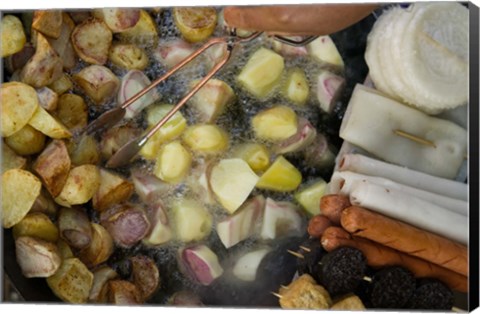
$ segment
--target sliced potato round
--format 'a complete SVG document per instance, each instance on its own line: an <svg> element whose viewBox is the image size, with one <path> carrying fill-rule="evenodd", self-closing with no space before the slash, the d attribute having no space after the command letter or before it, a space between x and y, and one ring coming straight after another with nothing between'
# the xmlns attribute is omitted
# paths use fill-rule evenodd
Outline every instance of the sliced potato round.
<svg viewBox="0 0 480 314"><path fill-rule="evenodd" d="M45 135L39 131L27 124L26 126L17 132L10 136L5 139L6 144L15 151L18 155L29 155L36 154L42 151L44 147L45 143Z"/></svg>
<svg viewBox="0 0 480 314"><path fill-rule="evenodd" d="M1 51L1 58L6 57L22 50L26 42L26 36L21 21L16 17L12 15L5 15L1 20L1 24L0 28L1 32L1 41L0 45Z"/></svg>
<svg viewBox="0 0 480 314"><path fill-rule="evenodd" d="M11 82L7 83L3 83L0 88L1 110L1 134L3 138L11 135L23 128L28 122L34 114L39 106L37 94L34 88L26 84L18 82Z"/></svg>
<svg viewBox="0 0 480 314"><path fill-rule="evenodd" d="M19 169L12 169L5 172L2 176L2 184L1 188L2 194L2 223L4 228L9 228L20 222L26 215L31 208L37 198L40 194L41 188L41 181L31 173L25 170Z"/></svg>
<svg viewBox="0 0 480 314"><path fill-rule="evenodd" d="M69 129L72 130L76 129L79 130L86 126L88 121L88 109L86 104L84 100L81 96L69 93L61 95L58 101L57 108L57 116L62 123Z"/></svg>
<svg viewBox="0 0 480 314"><path fill-rule="evenodd" d="M215 9L210 7L178 7L173 9L173 14L176 25L185 39L190 42L199 42L208 38L213 32L216 26L217 20L217 13Z"/></svg>
<svg viewBox="0 0 480 314"><path fill-rule="evenodd" d="M96 19L90 19L85 21L81 24L76 26L71 35L71 39L74 48L80 58L89 63L102 65L106 63L108 59L108 54L112 41L113 36L111 31L103 21Z"/></svg>
<svg viewBox="0 0 480 314"><path fill-rule="evenodd" d="M44 109L39 105L35 113L28 123L33 127L49 137L56 139L70 138L72 135L65 125L61 122L55 117L51 115Z"/></svg>

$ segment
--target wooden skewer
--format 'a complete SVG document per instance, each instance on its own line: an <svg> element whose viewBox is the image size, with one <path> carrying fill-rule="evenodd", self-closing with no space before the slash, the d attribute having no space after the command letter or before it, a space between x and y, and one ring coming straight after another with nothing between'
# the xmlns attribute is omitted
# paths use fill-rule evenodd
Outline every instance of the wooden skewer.
<svg viewBox="0 0 480 314"><path fill-rule="evenodd" d="M303 259L305 258L304 255L301 254L290 250L287 250L287 252L299 258Z"/></svg>
<svg viewBox="0 0 480 314"><path fill-rule="evenodd" d="M282 298L282 295L279 294L274 292L270 292L270 293L280 299Z"/></svg>
<svg viewBox="0 0 480 314"><path fill-rule="evenodd" d="M287 286L281 285L281 288L289 290L288 289L288 287Z"/></svg>
<svg viewBox="0 0 480 314"><path fill-rule="evenodd" d="M435 148L436 148L436 144L430 141L411 134L398 129L393 131L396 135L400 136L413 141L417 143Z"/></svg>
<svg viewBox="0 0 480 314"><path fill-rule="evenodd" d="M307 252L311 252L311 249L304 246L299 246L301 249Z"/></svg>
<svg viewBox="0 0 480 314"><path fill-rule="evenodd" d="M454 306L451 310L454 312L467 312L467 311Z"/></svg>

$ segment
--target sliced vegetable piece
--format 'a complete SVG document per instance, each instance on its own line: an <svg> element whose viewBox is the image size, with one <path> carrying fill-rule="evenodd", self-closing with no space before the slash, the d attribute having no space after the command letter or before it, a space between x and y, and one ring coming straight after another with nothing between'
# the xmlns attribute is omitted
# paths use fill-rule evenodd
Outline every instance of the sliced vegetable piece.
<svg viewBox="0 0 480 314"><path fill-rule="evenodd" d="M58 221L58 225L60 234L63 240L71 247L78 249L82 249L90 245L92 238L92 229L91 224L87 215L82 208L62 208L59 212Z"/></svg>
<svg viewBox="0 0 480 314"><path fill-rule="evenodd" d="M15 241L15 247L16 259L24 276L28 278L44 277L48 277L54 274L58 269L62 261L57 248L56 244L37 238L26 236L20 236Z"/></svg>
<svg viewBox="0 0 480 314"><path fill-rule="evenodd" d="M224 112L226 107L234 101L235 97L233 89L225 82L217 79L210 79L189 101L189 105L194 108L195 111L198 116L195 120L202 123L214 123L218 117L220 115ZM192 88L199 81L194 81L191 84Z"/></svg>
<svg viewBox="0 0 480 314"><path fill-rule="evenodd" d="M305 73L302 69L298 68L294 68L288 72L285 84L283 90L284 96L295 104L300 105L304 105L307 100L309 96L309 85L308 80Z"/></svg>
<svg viewBox="0 0 480 314"><path fill-rule="evenodd" d="M208 38L214 31L217 21L217 13L215 8L207 7L199 8L201 7L177 7L173 9L173 16L176 25L185 39L190 42L199 42Z"/></svg>
<svg viewBox="0 0 480 314"><path fill-rule="evenodd" d="M19 155L33 155L38 153L42 151L44 147L46 138L44 134L27 124L21 129L15 133L5 138L5 143Z"/></svg>
<svg viewBox="0 0 480 314"><path fill-rule="evenodd" d="M278 54L266 48L259 48L250 58L238 76L238 80L241 85L245 87L246 90L258 98L264 98L273 92L273 91L278 84L284 69L284 59Z"/></svg>
<svg viewBox="0 0 480 314"><path fill-rule="evenodd" d="M50 112L52 112L56 110L59 98L57 93L51 89L47 87L43 87L41 88L36 90L39 104L41 107Z"/></svg>
<svg viewBox="0 0 480 314"><path fill-rule="evenodd" d="M227 133L217 125L209 124L199 124L188 127L183 136L183 141L195 152L201 154L211 155L218 154L224 152L228 148L229 142L229 137Z"/></svg>
<svg viewBox="0 0 480 314"><path fill-rule="evenodd" d="M100 144L100 152L103 159L108 159L114 154L118 151L118 149L140 135L141 130L128 125L123 125L121 126L117 126L107 130L103 135Z"/></svg>
<svg viewBox="0 0 480 314"><path fill-rule="evenodd" d="M73 76L74 80L93 101L98 105L103 104L113 98L120 86L120 81L112 71L106 67L99 65L92 65L84 68Z"/></svg>
<svg viewBox="0 0 480 314"><path fill-rule="evenodd" d="M325 194L326 190L327 184L321 177L319 179L298 191L294 196L298 203L305 209L308 214L312 216L320 214L320 201L321 197Z"/></svg>
<svg viewBox="0 0 480 314"><path fill-rule="evenodd" d="M79 57L86 62L91 64L102 65L106 63L108 59L108 54L112 41L112 32L104 22L98 19L89 19L76 26L71 35L71 40L74 48Z"/></svg>
<svg viewBox="0 0 480 314"><path fill-rule="evenodd" d="M270 163L270 153L265 145L259 143L255 143L246 143L240 144L233 148L232 157L242 159L247 162L251 169L258 173L264 171L269 167Z"/></svg>
<svg viewBox="0 0 480 314"><path fill-rule="evenodd" d="M238 258L238 259L235 263L233 268L233 272L234 276L243 281L255 281L258 268L262 260L271 250L270 248L261 248L263 249L258 249L247 253Z"/></svg>
<svg viewBox="0 0 480 314"><path fill-rule="evenodd" d="M263 220L260 235L262 239L271 240L284 236L301 236L304 232L303 218L294 204L289 202L278 202L268 197L266 200Z"/></svg>
<svg viewBox="0 0 480 314"><path fill-rule="evenodd" d="M0 99L2 99L1 114L1 136L4 137L10 136L24 127L35 113L39 104L37 95L35 89L26 84L18 82L10 82L4 83L0 86Z"/></svg>
<svg viewBox="0 0 480 314"><path fill-rule="evenodd" d="M1 49L1 57L3 58L14 54L22 50L26 42L26 36L23 27L22 23L19 18L13 15L6 15L2 17L1 24L1 41L0 45Z"/></svg>
<svg viewBox="0 0 480 314"><path fill-rule="evenodd" d="M64 94L59 97L58 104L56 112L57 116L62 123L71 131L81 130L87 125L88 119L88 109L86 104L84 100L81 96L74 94Z"/></svg>
<svg viewBox="0 0 480 314"><path fill-rule="evenodd" d="M335 44L329 35L324 35L326 36L321 36L307 45L307 49L310 55L316 60L323 63L325 62L338 67L343 68L344 66L344 62Z"/></svg>
<svg viewBox="0 0 480 314"><path fill-rule="evenodd" d="M220 203L227 211L228 213L233 214L243 203L248 197L254 188L259 179L258 177L244 160L237 158L232 159L224 159L217 163L212 169L210 180L210 184L212 189Z"/></svg>
<svg viewBox="0 0 480 314"><path fill-rule="evenodd" d="M151 225L151 230L149 233L142 241L145 245L150 246L154 246L163 244L169 241L173 238L173 234L172 229L169 224L169 220L162 203L158 201L156 203L148 207L147 212L147 216Z"/></svg>
<svg viewBox="0 0 480 314"><path fill-rule="evenodd" d="M258 113L252 118L251 123L256 137L263 140L272 141L278 141L287 139L297 133L298 126L297 115L291 108L282 105L278 105L268 109L264 110Z"/></svg>
<svg viewBox="0 0 480 314"><path fill-rule="evenodd" d="M211 231L213 218L209 211L200 203L192 199L180 199L182 200L177 200L172 204L173 222L173 226L175 226L175 234L177 239L183 242L200 241L209 235Z"/></svg>
<svg viewBox="0 0 480 314"><path fill-rule="evenodd" d="M110 171L104 169L100 169L100 184L98 189L92 199L93 208L98 211L102 211L107 209L112 206L123 202L129 199L133 193L134 189L133 184L122 177Z"/></svg>
<svg viewBox="0 0 480 314"><path fill-rule="evenodd" d="M304 152L304 158L307 165L319 169L327 169L335 163L335 158L337 154L336 150L333 146L329 144L327 139L322 133L318 133L311 145L307 146Z"/></svg>
<svg viewBox="0 0 480 314"><path fill-rule="evenodd" d="M192 54L195 50L193 46L189 43L181 39L172 39L174 40L162 41L156 49L153 54L154 58L164 66L169 69L173 67L179 63Z"/></svg>
<svg viewBox="0 0 480 314"><path fill-rule="evenodd" d="M63 261L59 269L55 274L47 278L47 283L54 293L57 296L62 300L74 304L82 304L87 302L89 294L93 284L93 275L83 263L77 258L69 258L64 260Z"/></svg>
<svg viewBox="0 0 480 314"><path fill-rule="evenodd" d="M73 69L77 63L77 56L72 44L72 41L70 40L72 31L76 27L74 22L67 13L62 13L61 18L61 23L59 36L55 39L49 37L49 41L52 47L58 54L62 60L63 65L63 69L68 70Z"/></svg>
<svg viewBox="0 0 480 314"><path fill-rule="evenodd" d="M210 248L205 245L196 245L198 246L188 247L180 250L179 254L180 264L185 273L202 285L207 286L211 284L216 279L220 277L223 273L223 269L220 264L217 256Z"/></svg>
<svg viewBox="0 0 480 314"><path fill-rule="evenodd" d="M15 239L25 236L32 237L55 243L59 237L59 231L57 227L48 216L42 213L38 212L32 212L34 213L29 213L17 224L12 228L12 232Z"/></svg>
<svg viewBox="0 0 480 314"><path fill-rule="evenodd" d="M341 95L343 91L345 84L345 79L342 77L325 70L318 76L317 83L317 98L320 104L320 108L324 111L328 113L332 112L335 106L337 101Z"/></svg>
<svg viewBox="0 0 480 314"><path fill-rule="evenodd" d="M65 125L61 122L55 117L47 112L46 110L39 106L38 106L36 111L28 123L30 125L44 134L54 139L70 138L72 135Z"/></svg>
<svg viewBox="0 0 480 314"><path fill-rule="evenodd" d="M105 23L112 32L116 33L124 31L135 26L140 19L140 10L131 8L106 8L102 9L94 9L92 12L94 17L98 18L105 22Z"/></svg>
<svg viewBox="0 0 480 314"><path fill-rule="evenodd" d="M136 305L141 304L141 299L140 292L136 285L130 282L125 280L121 280L117 279L118 280L110 280L108 283L108 303L116 305Z"/></svg>
<svg viewBox="0 0 480 314"><path fill-rule="evenodd" d="M288 192L296 190L300 184L302 180L302 176L299 170L294 166L286 159L282 156L278 156L274 162L260 178L255 186L262 189L277 191L282 192Z"/></svg>
<svg viewBox="0 0 480 314"><path fill-rule="evenodd" d="M142 72L138 70L131 70L122 77L120 88L117 98L117 102L119 106L123 105L125 102L134 96L139 92L144 89L151 84L151 83L147 76ZM157 100L159 96L155 89L154 89L149 92L141 97L132 104L126 109L125 118L129 119L132 118L145 108Z"/></svg>
<svg viewBox="0 0 480 314"><path fill-rule="evenodd" d="M69 150L71 161L73 165L78 166L87 164L91 164L95 165L99 163L100 159L100 153L99 149L98 144L94 137L89 135L84 134L79 137L81 138L76 138L75 142L71 142L68 148Z"/></svg>
<svg viewBox="0 0 480 314"><path fill-rule="evenodd" d="M265 199L262 195L258 195L248 200L232 215L218 222L216 228L217 233L222 243L227 249L246 239L259 231L260 222L263 215L263 211L265 206Z"/></svg>
<svg viewBox="0 0 480 314"><path fill-rule="evenodd" d="M73 84L71 80L69 75L65 73L63 73L59 78L47 86L51 89L59 95L60 95L72 89L73 88Z"/></svg>
<svg viewBox="0 0 480 314"><path fill-rule="evenodd" d="M119 67L129 70L143 70L147 67L149 60L147 55L145 51L139 47L133 44L125 44L115 43L111 48L109 52L109 60L114 64Z"/></svg>
<svg viewBox="0 0 480 314"><path fill-rule="evenodd" d="M137 287L140 293L141 297L143 301L150 299L160 286L160 276L159 271L154 261L150 257L143 255L136 255L138 256L131 257L130 260L132 268L132 281Z"/></svg>
<svg viewBox="0 0 480 314"><path fill-rule="evenodd" d="M19 156L11 149L6 145L2 144L1 155L1 168L2 174L7 171L11 169L21 169L25 168L27 162L26 158Z"/></svg>
<svg viewBox="0 0 480 314"><path fill-rule="evenodd" d="M55 202L66 207L70 207L73 205L77 205L87 203L93 196L96 192L100 184L100 178L99 169L93 165L82 165L73 168L69 173L66 181L60 194L55 198Z"/></svg>
<svg viewBox="0 0 480 314"><path fill-rule="evenodd" d="M191 167L192 157L189 151L184 148L180 141L174 141L167 144L160 149L156 162L154 173L157 177L169 183L175 184L182 181L188 173Z"/></svg>
<svg viewBox="0 0 480 314"><path fill-rule="evenodd" d="M113 253L115 248L113 238L105 228L99 224L95 223L91 223L92 235L92 239L89 246L81 250L78 254L78 256L87 267L92 268L97 266L107 261Z"/></svg>
<svg viewBox="0 0 480 314"><path fill-rule="evenodd" d="M145 204L150 204L156 200L161 199L167 196L172 190L172 186L162 181L152 174L148 172L148 173L137 170L133 170L131 174L131 178L133 182L135 189L136 193Z"/></svg>
<svg viewBox="0 0 480 314"><path fill-rule="evenodd" d="M273 151L277 154L283 154L297 152L302 150L311 145L315 138L317 134L315 127L305 118L298 118L298 124L297 131L294 135L279 143L274 146Z"/></svg>
<svg viewBox="0 0 480 314"><path fill-rule="evenodd" d="M105 265L93 271L93 277L94 275L92 287L89 294L88 301L99 304L103 304L107 303L108 299L108 281L114 279L118 277L118 275L116 271L110 267Z"/></svg>
<svg viewBox="0 0 480 314"><path fill-rule="evenodd" d="M54 38L58 38L61 32L62 18L62 12L59 10L37 10L33 12L32 29L36 30L47 36Z"/></svg>
<svg viewBox="0 0 480 314"><path fill-rule="evenodd" d="M39 179L31 173L25 170L19 169L12 169L3 173L2 178L1 190L2 200L2 224L4 228L9 228L20 222L25 217L39 195L41 190L41 183Z"/></svg>
<svg viewBox="0 0 480 314"><path fill-rule="evenodd" d="M142 47L153 47L157 46L159 38L156 24L153 18L149 14L146 10L142 9L140 11L140 18L136 24L132 27L119 33L119 38L123 41L129 43L133 43L138 45Z"/></svg>

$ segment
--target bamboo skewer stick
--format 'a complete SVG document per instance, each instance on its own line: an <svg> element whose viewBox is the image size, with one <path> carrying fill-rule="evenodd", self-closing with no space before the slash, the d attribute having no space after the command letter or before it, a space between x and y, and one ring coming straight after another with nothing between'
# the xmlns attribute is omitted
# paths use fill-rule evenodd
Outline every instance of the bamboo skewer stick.
<svg viewBox="0 0 480 314"><path fill-rule="evenodd" d="M430 146L431 147L436 148L436 144L430 141L411 134L398 129L393 131L395 134L402 137L413 141L418 143L422 145Z"/></svg>

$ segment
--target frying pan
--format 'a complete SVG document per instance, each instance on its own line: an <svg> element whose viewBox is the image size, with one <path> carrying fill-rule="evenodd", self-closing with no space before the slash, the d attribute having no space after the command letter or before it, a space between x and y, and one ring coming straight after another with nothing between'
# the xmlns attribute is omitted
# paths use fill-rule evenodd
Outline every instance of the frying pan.
<svg viewBox="0 0 480 314"><path fill-rule="evenodd" d="M331 36L344 60L345 64L345 75L347 84L342 98L339 100L341 104L335 112L332 119L328 122L329 126L327 130L321 130L327 133L334 146L340 147L342 141L338 136L338 131L345 109L354 87L358 83L363 83L368 73L368 68L364 60L364 54L367 36L375 21L378 12L374 13L352 26ZM46 283L44 278L29 279L23 276L19 267L16 261L14 241L11 230L3 230L3 264L4 270L10 279L13 286L14 286L26 303L54 303L61 302L52 292ZM467 295L463 294L456 294L456 300L455 305L463 309L467 309ZM329 177L331 173L324 173L325 177Z"/></svg>

